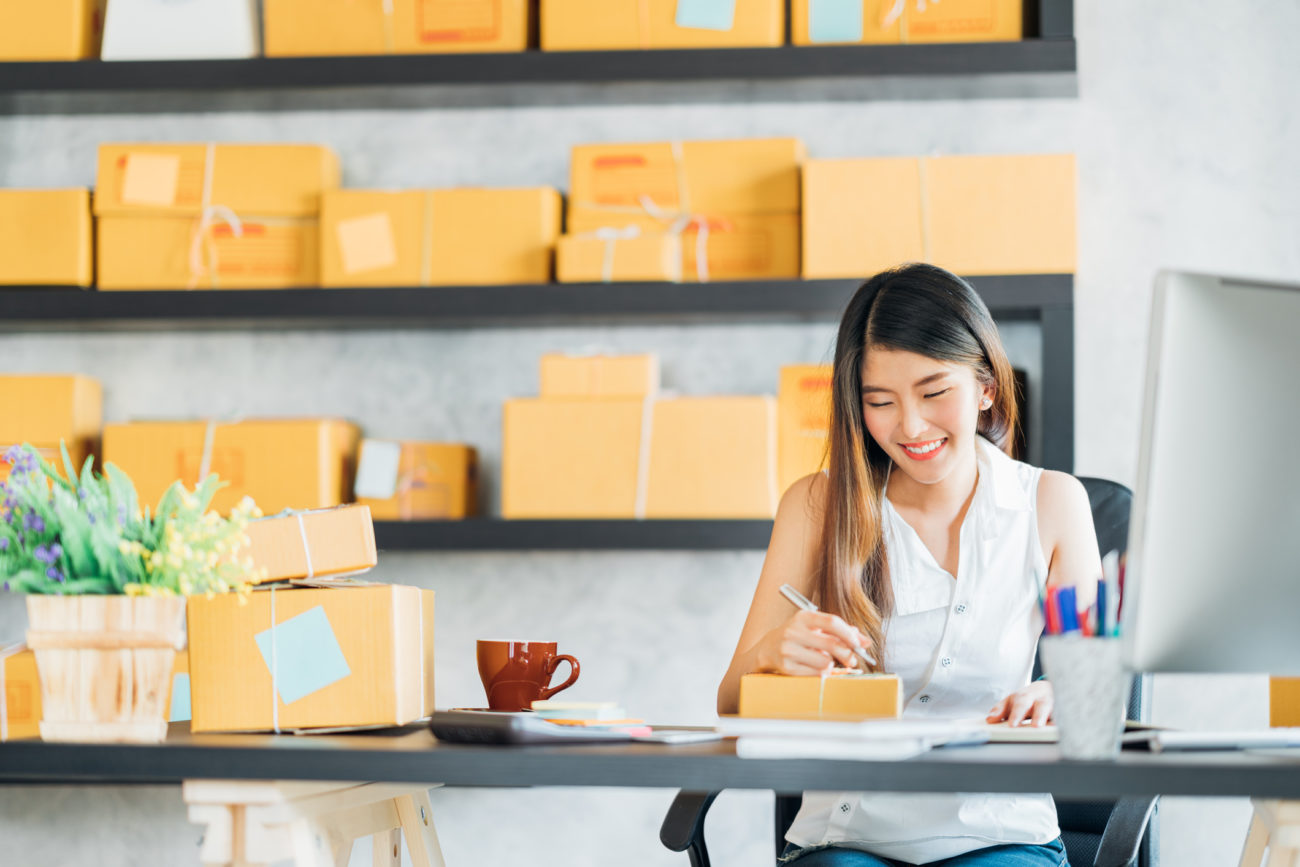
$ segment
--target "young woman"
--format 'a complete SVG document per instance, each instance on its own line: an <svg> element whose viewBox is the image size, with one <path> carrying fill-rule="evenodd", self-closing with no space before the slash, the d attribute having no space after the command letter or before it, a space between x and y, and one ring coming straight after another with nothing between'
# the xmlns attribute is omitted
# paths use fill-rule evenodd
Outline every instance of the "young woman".
<svg viewBox="0 0 1300 867"><path fill-rule="evenodd" d="M737 712L740 676L750 671L810 675L859 664L851 647L866 648L883 670L903 677L906 716L985 717L991 722L1043 725L1052 715L1051 683L1029 681L1043 622L1036 600L1044 585L1074 585L1087 598L1101 569L1087 493L1074 477L1021 464L1006 454L1017 415L1011 368L988 309L966 282L939 267L911 265L877 275L858 289L842 318L834 354L829 469L796 482L782 498L761 576L733 659L718 691L719 713ZM806 792L782 860L803 867L891 867L900 864L1064 866L1066 859L1050 795ZM818 604L820 612L796 612L777 590L788 582Z"/></svg>

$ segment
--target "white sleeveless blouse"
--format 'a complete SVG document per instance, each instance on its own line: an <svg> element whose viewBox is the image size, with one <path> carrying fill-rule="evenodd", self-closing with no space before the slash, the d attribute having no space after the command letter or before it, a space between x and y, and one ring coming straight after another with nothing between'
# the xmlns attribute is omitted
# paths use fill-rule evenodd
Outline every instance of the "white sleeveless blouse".
<svg viewBox="0 0 1300 867"><path fill-rule="evenodd" d="M1029 683L1043 620L1037 602L1039 588L1045 585L1048 569L1040 543L1037 518L1037 489L1042 470L1011 459L982 437L977 437L978 479L975 494L960 531L958 572L955 582L886 499L883 506L884 536L896 607L885 623L885 670L903 677L905 718L943 717L982 718L1000 699ZM993 845L1049 843L1060 834L1052 796L955 793L808 792L786 839L800 847L834 844L917 865Z"/></svg>

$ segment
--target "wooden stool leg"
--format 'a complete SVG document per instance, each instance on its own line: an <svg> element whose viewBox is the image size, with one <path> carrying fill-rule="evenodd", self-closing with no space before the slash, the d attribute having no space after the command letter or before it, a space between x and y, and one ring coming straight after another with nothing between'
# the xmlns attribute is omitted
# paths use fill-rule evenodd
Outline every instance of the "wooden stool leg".
<svg viewBox="0 0 1300 867"><path fill-rule="evenodd" d="M372 861L373 867L401 867L400 848L401 828L377 833L373 835Z"/></svg>
<svg viewBox="0 0 1300 867"><path fill-rule="evenodd" d="M431 804L427 792L422 791L416 794L404 796L395 799L399 817L414 867L446 867L434 825Z"/></svg>
<svg viewBox="0 0 1300 867"><path fill-rule="evenodd" d="M1269 832L1268 827L1257 811L1253 816L1239 863L1239 867L1261 867L1268 844Z"/></svg>

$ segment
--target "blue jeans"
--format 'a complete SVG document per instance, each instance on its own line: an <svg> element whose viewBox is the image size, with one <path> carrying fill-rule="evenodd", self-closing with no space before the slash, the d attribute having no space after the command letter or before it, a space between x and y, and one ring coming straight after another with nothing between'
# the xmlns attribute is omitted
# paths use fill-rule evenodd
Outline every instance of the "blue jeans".
<svg viewBox="0 0 1300 867"><path fill-rule="evenodd" d="M927 867L1068 867L1068 861L1063 842L1058 838L1046 845L1000 845L975 850L947 859L930 863ZM781 865L793 864L799 867L907 867L906 863L877 856L857 850L838 847L811 848L799 855L800 847L788 844L782 856Z"/></svg>

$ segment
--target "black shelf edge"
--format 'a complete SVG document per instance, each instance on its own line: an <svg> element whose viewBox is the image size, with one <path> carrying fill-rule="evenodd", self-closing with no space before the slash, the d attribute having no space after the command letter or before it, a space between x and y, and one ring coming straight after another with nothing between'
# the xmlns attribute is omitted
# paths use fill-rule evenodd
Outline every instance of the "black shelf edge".
<svg viewBox="0 0 1300 867"><path fill-rule="evenodd" d="M933 76L1018 73L1075 73L1076 47L1074 39L1028 39L1014 42L830 46L630 51L548 52L534 50L499 54L396 55L238 59L234 60L18 62L0 63L0 92L137 91L306 88L349 86L575 83L870 77L875 76Z"/></svg>
<svg viewBox="0 0 1300 867"><path fill-rule="evenodd" d="M640 283L326 289L151 291L98 291L64 287L17 287L0 289L0 332L47 330L94 330L335 329L512 327L606 321L668 322L831 321L838 319L860 280L775 280L696 284ZM976 276L968 278L997 318L1039 320L1045 310L1072 307L1073 274Z"/></svg>
<svg viewBox="0 0 1300 867"><path fill-rule="evenodd" d="M375 523L376 546L382 551L516 551L539 550L682 550L686 551L765 550L772 531L772 520L523 520L471 519L460 521L380 521Z"/></svg>

